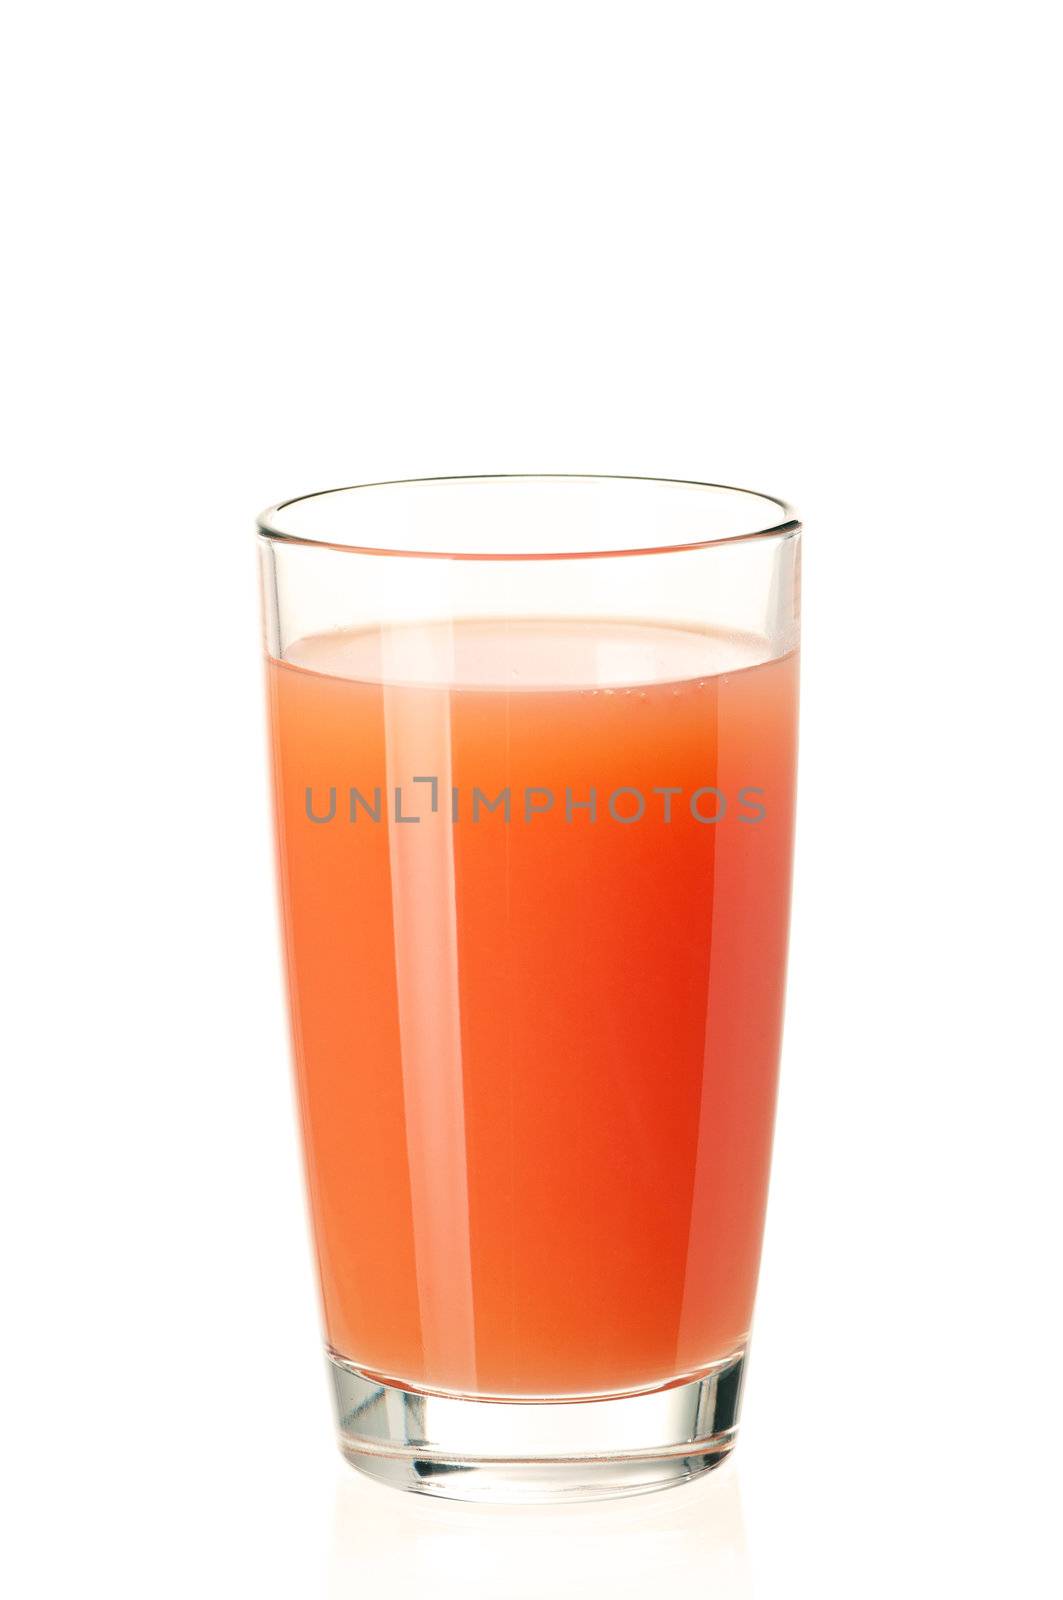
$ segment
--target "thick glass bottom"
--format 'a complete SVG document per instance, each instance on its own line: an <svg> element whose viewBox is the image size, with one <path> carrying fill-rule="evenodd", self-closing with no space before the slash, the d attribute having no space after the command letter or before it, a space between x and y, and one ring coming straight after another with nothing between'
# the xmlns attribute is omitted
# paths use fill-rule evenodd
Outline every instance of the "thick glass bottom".
<svg viewBox="0 0 1063 1600"><path fill-rule="evenodd" d="M342 1454L360 1471L392 1487L454 1499L495 1502L549 1502L596 1499L649 1492L689 1481L721 1464L735 1443L745 1357L744 1348L693 1379L684 1379L655 1390L595 1399L565 1400L484 1400L423 1392L383 1382L330 1352Z"/></svg>

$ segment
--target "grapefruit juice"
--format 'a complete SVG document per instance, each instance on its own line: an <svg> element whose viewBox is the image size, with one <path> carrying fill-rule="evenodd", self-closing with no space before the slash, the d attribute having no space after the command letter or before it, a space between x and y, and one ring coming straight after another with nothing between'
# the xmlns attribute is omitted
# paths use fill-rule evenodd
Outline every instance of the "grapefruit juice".
<svg viewBox="0 0 1063 1600"><path fill-rule="evenodd" d="M452 1394L523 1399L627 1394L708 1370L744 1348L752 1312L767 1189L783 998L793 812L797 661L760 638L630 621L486 619L329 633L298 640L268 664L280 877L295 1062L310 1203L328 1340L334 1353L381 1380Z"/></svg>

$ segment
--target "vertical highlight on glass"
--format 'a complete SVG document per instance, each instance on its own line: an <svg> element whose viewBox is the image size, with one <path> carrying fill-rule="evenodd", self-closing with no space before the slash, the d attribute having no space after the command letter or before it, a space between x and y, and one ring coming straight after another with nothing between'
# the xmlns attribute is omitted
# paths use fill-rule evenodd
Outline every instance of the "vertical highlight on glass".
<svg viewBox="0 0 1063 1600"><path fill-rule="evenodd" d="M416 1492L479 1500L561 1500L641 1492L688 1480L721 1462L734 1444L763 1233L784 998L796 763L800 525L786 504L748 491L678 481L595 477L484 477L370 485L307 496L269 510L259 521L279 882L298 1103L327 1347L343 1454L364 1473Z"/></svg>

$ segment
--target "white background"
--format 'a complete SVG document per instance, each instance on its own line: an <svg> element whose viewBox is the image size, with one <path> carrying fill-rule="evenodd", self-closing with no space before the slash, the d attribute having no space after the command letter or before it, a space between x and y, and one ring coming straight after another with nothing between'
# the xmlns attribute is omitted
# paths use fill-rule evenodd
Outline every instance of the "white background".
<svg viewBox="0 0 1063 1600"><path fill-rule="evenodd" d="M1051 7L1028 3L506 4L42 3L9 12L3 70L6 359L0 617L4 670L3 1357L4 1544L12 1596L518 1596L702 1592L719 1597L1057 1594L1059 1283L1058 647L1060 514L1059 125ZM743 1439L729 1467L689 1490L609 1506L498 1513L401 1497L351 1475L333 1451L292 1113L268 832L252 516L269 501L338 483L405 475L520 470L670 474L746 484L791 498L807 522L803 749L794 941L776 1165Z"/></svg>

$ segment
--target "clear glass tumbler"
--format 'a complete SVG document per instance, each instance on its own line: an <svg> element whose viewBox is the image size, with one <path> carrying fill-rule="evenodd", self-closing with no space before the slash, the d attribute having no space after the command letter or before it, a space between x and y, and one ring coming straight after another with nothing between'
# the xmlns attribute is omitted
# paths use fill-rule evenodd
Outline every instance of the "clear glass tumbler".
<svg viewBox="0 0 1063 1600"><path fill-rule="evenodd" d="M363 486L301 497L259 519L281 901L303 1147L341 1449L362 1472L410 1490L471 1499L554 1499L640 1492L688 1479L716 1465L733 1446L759 1260L772 1135L787 948L796 746L799 524L782 502L742 490L660 479L550 476L446 479Z"/></svg>

